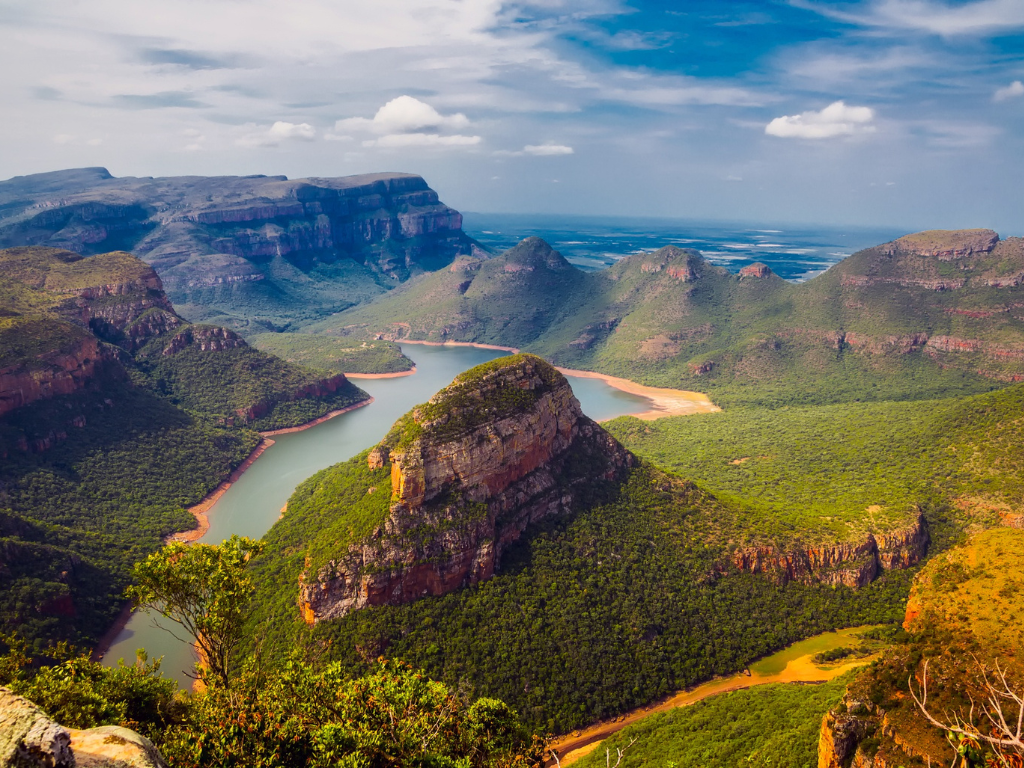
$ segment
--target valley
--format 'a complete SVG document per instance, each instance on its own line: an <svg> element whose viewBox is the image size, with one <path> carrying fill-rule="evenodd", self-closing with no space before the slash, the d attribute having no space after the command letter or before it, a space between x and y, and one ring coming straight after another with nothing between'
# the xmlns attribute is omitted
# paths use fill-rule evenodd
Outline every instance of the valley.
<svg viewBox="0 0 1024 768"><path fill-rule="evenodd" d="M542 241L529 239L501 256L461 255L432 272L405 275L386 295L289 332L249 334L187 321L163 291L160 273L128 253L85 255L40 246L1 251L6 631L41 648L57 640L93 643L114 623L135 562L159 557L164 540L195 541L212 552L239 535L259 540L259 553L244 568L252 587L236 665L258 657L270 676L310 660L349 681L372 676L379 657L405 662L440 683L513 708L524 730L537 734L581 733L563 745L608 737L612 745L645 734L623 765L640 765L706 718L755 706L743 716L774 718L799 753L858 734L852 750L915 758L902 732L919 727L885 670L917 657L949 616L887 630L908 617L934 616L925 587L938 562L1011 533L1024 507L1015 301L1020 286L1004 278L1022 259L1019 241L982 230L914 235L856 254L822 275L794 286L757 267L736 276L674 246L622 259L604 272L581 273ZM137 611L101 651L110 675L139 650L162 657L163 679L189 688L193 651ZM861 661L771 670L773 653L857 625L882 625ZM742 747L770 755L769 742L709 735L723 759ZM757 691L728 691L754 682L841 681L803 690L774 684ZM865 685L877 701L864 711L852 702ZM657 717L626 716L666 701ZM786 701L792 718L764 713ZM879 702L900 700L901 721ZM685 713L675 707L721 692Z"/></svg>

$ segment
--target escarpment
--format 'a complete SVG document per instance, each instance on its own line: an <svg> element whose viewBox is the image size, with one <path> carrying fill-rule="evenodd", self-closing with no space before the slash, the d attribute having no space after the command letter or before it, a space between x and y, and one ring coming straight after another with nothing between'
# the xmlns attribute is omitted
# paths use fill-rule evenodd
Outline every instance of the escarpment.
<svg viewBox="0 0 1024 768"><path fill-rule="evenodd" d="M875 534L867 533L862 541L818 546L780 551L774 547L750 547L737 549L732 556L733 565L741 571L765 574L781 582L822 583L859 588L870 583L884 571L905 569L918 564L924 557L929 541L923 515L918 511L915 521L907 527L885 533Z"/></svg>
<svg viewBox="0 0 1024 768"><path fill-rule="evenodd" d="M571 512L579 497L607 481L617 481L635 462L634 457L584 414L566 379L548 363L532 355L514 355L474 368L400 420L368 457L369 469L390 468L390 503L385 519L366 537L320 564L309 563L299 582L299 605L308 623L339 617L366 606L404 603L429 595L440 595L490 578L500 567L503 553L534 522ZM371 492L388 493L383 487Z"/></svg>
<svg viewBox="0 0 1024 768"><path fill-rule="evenodd" d="M31 245L58 247L86 255L125 249L144 259L158 271L169 295L189 319L206 319L211 307L226 315L220 322L235 322L242 327L271 315L283 322L338 311L419 273L443 268L458 256L484 252L462 230L462 214L443 204L423 179L413 174L385 173L335 178L288 179L282 176L133 178L114 178L102 168L24 176L0 183L0 247Z"/></svg>

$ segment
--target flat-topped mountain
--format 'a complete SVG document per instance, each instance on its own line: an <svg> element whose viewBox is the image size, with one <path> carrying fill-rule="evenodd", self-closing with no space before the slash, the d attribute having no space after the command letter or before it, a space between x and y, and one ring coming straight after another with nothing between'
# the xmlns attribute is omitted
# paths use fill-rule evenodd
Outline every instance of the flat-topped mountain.
<svg viewBox="0 0 1024 768"><path fill-rule="evenodd" d="M386 516L375 522L372 533L334 551L326 564L313 557L301 577L300 606L307 623L338 617L366 605L401 604L426 595L439 595L486 580L499 569L504 552L529 525L572 510L581 485L592 486L624 479L625 471L635 463L633 457L583 413L566 379L546 362L532 355L515 355L472 369L399 421L366 460L370 472L390 471L390 484L366 489L386 500ZM316 483L304 485L290 503L300 515L304 508L324 502L336 484L330 472Z"/></svg>
<svg viewBox="0 0 1024 768"><path fill-rule="evenodd" d="M387 295L313 326L311 330L360 338L454 340L514 346L534 352L560 365L595 370L652 384L704 391L722 405L919 398L985 391L1024 378L1024 239L1000 237L990 230L924 232L861 251L805 283L789 284L763 265L751 265L735 275L704 260L698 252L669 246L652 253L628 256L603 272L585 273L565 263L542 241L532 238L488 262L462 258L447 271L420 276Z"/></svg>
<svg viewBox="0 0 1024 768"><path fill-rule="evenodd" d="M173 302L192 320L215 319L247 331L251 320L262 330L320 317L376 295L412 275L446 266L458 255L473 253L474 242L461 231L462 215L443 204L420 176L398 173L290 180L283 176L116 178L100 167L16 177L0 183L0 246L45 245L88 255L120 249L131 251L157 269Z"/></svg>

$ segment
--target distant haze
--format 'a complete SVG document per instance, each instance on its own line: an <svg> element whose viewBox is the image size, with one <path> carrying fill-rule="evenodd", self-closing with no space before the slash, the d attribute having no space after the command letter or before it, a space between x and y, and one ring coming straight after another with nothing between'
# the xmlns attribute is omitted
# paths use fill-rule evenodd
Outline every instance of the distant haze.
<svg viewBox="0 0 1024 768"><path fill-rule="evenodd" d="M1015 0L814 0L663 3L619 0L297 0L154 0L142 4L127 0L10 0L0 8L0 93L7 118L0 129L0 178L72 167L105 166L116 176L285 174L293 178L393 171L422 174L447 204L461 210L659 217L893 227L901 232L929 228L991 227L1006 235L1024 233L1024 4Z"/></svg>

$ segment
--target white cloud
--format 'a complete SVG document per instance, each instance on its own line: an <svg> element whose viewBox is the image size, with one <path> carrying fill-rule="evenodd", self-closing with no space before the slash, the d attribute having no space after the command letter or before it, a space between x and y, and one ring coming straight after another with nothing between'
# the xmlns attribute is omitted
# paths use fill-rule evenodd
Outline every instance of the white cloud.
<svg viewBox="0 0 1024 768"><path fill-rule="evenodd" d="M823 15L850 23L892 29L910 29L946 37L969 34L977 35L1024 27L1024 4L1017 0L976 0L972 2L954 4L937 0L877 0L871 3L866 13L853 13L840 10L826 2L811 2L807 0L793 0L794 4L817 12Z"/></svg>
<svg viewBox="0 0 1024 768"><path fill-rule="evenodd" d="M809 111L796 115L774 118L764 129L767 135L786 138L819 139L833 138L875 132L875 127L872 123L875 114L871 108L860 106L848 106L842 101L836 101L820 111Z"/></svg>
<svg viewBox="0 0 1024 768"><path fill-rule="evenodd" d="M459 130L469 126L469 120L462 112L444 116L429 104L407 95L402 95L381 106L372 119L357 117L339 120L334 124L337 131L354 130L367 130L382 134L416 133L429 129L444 129Z"/></svg>
<svg viewBox="0 0 1024 768"><path fill-rule="evenodd" d="M295 139L307 141L311 141L315 139L316 131L314 127L307 123L296 124L282 121L276 121L269 130L269 136L279 139Z"/></svg>
<svg viewBox="0 0 1024 768"><path fill-rule="evenodd" d="M1024 96L1024 82L1018 80L1005 87L997 89L993 96L993 101L998 102L1017 97Z"/></svg>
<svg viewBox="0 0 1024 768"><path fill-rule="evenodd" d="M297 124L283 121L277 121L268 130L247 133L236 140L235 144L244 148L261 148L279 146L281 142L290 140L311 141L316 138L316 129L308 123Z"/></svg>
<svg viewBox="0 0 1024 768"><path fill-rule="evenodd" d="M386 135L376 139L364 141L362 146L369 147L392 148L421 147L458 147L473 146L481 144L481 136L453 135L446 136L437 134L417 133L396 133Z"/></svg>
<svg viewBox="0 0 1024 768"><path fill-rule="evenodd" d="M540 145L526 145L522 150L526 154L537 156L546 156L569 155L574 154L573 148L569 146L557 144L548 143Z"/></svg>

